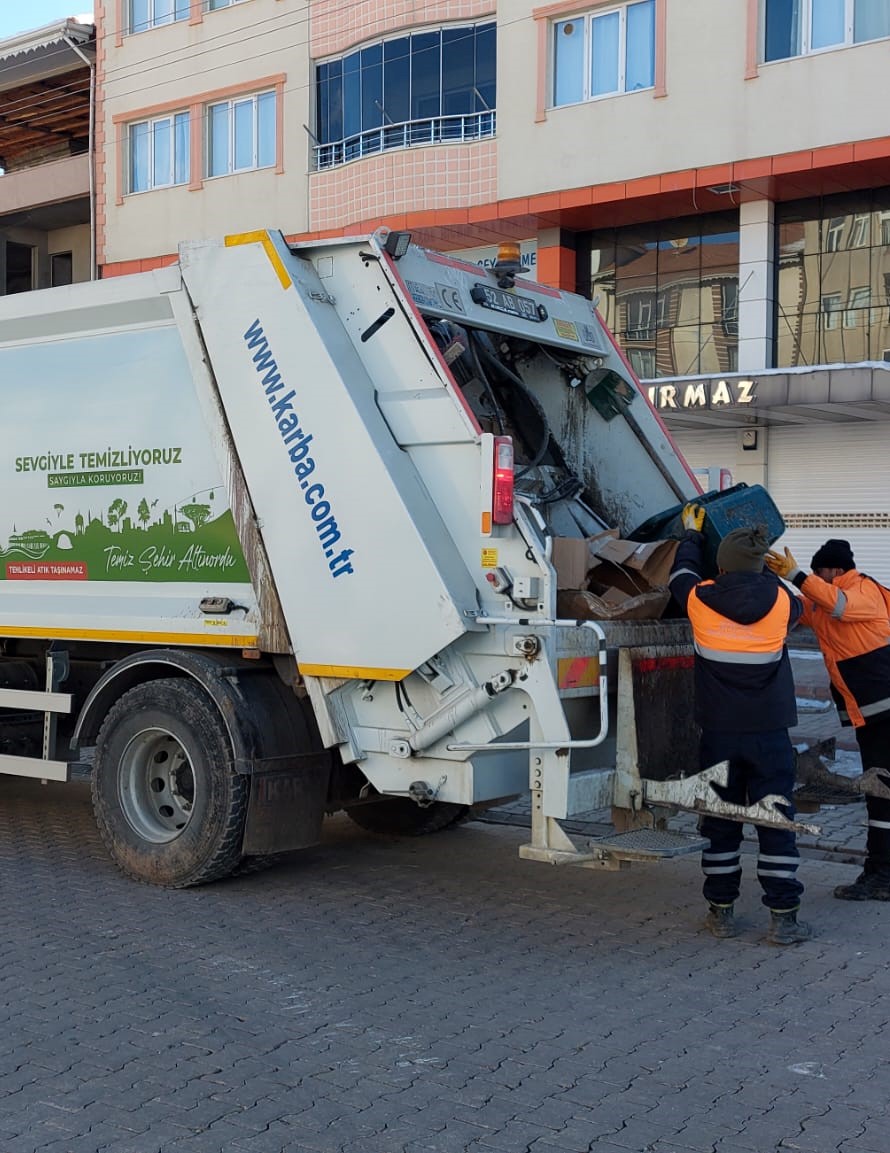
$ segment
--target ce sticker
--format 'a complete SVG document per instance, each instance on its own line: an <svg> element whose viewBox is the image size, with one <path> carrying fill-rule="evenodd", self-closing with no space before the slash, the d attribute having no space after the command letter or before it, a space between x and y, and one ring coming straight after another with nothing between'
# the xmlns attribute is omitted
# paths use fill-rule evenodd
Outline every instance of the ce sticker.
<svg viewBox="0 0 890 1153"><path fill-rule="evenodd" d="M459 290L454 287L437 283L436 286L443 304L449 310L464 313L464 309Z"/></svg>

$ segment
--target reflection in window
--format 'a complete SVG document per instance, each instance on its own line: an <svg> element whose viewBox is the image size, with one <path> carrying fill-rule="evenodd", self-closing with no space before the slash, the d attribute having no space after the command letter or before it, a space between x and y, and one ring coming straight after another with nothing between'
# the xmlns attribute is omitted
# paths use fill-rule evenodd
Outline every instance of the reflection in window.
<svg viewBox="0 0 890 1153"><path fill-rule="evenodd" d="M890 37L890 4L885 0L763 0L763 60L768 62L882 38Z"/></svg>
<svg viewBox="0 0 890 1153"><path fill-rule="evenodd" d="M602 96L654 87L655 39L655 0L641 0L604 12L598 11L572 19L555 22L553 29L553 104L557 106L580 102Z"/></svg>
<svg viewBox="0 0 890 1153"><path fill-rule="evenodd" d="M738 280L723 280L720 285L722 307L721 312L724 333L738 337Z"/></svg>
<svg viewBox="0 0 890 1153"><path fill-rule="evenodd" d="M776 365L780 367L826 363L850 363L881 358L890 343L890 188L777 205Z"/></svg>
<svg viewBox="0 0 890 1153"><path fill-rule="evenodd" d="M837 328L841 309L841 293L829 293L822 296L823 327L827 331Z"/></svg>
<svg viewBox="0 0 890 1153"><path fill-rule="evenodd" d="M422 32L365 46L342 58L319 64L316 69L316 167L326 168L386 149L492 137L495 131L496 84L496 25L489 23Z"/></svg>
<svg viewBox="0 0 890 1153"><path fill-rule="evenodd" d="M630 349L628 353L628 358L633 369L639 379L653 379L656 374L656 358L654 350Z"/></svg>
<svg viewBox="0 0 890 1153"><path fill-rule="evenodd" d="M738 272L739 246L737 213L732 212L594 233L579 239L578 251L589 250L589 264L577 287L593 300L639 375L644 378L734 371L737 364L738 320Z"/></svg>
<svg viewBox="0 0 890 1153"><path fill-rule="evenodd" d="M850 289L848 305L844 315L844 328L854 328L869 321L870 317L864 315L862 310L867 309L870 302L870 288L867 286Z"/></svg>

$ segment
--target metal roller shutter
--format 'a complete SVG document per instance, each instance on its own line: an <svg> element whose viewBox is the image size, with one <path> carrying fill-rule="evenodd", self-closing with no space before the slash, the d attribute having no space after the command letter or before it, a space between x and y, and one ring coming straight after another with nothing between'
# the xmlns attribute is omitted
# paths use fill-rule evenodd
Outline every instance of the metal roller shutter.
<svg viewBox="0 0 890 1153"><path fill-rule="evenodd" d="M767 486L788 527L777 547L788 545L802 567L808 568L813 553L827 538L841 538L850 541L858 569L890 585L890 425L856 423L769 429Z"/></svg>

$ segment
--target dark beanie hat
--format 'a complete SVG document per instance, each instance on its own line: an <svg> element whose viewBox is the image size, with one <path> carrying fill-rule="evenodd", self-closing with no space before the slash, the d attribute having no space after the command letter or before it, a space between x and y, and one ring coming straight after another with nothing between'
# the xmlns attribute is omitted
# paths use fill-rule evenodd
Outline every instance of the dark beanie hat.
<svg viewBox="0 0 890 1153"><path fill-rule="evenodd" d="M810 567L814 570L821 568L838 568L846 571L854 568L855 564L850 544L846 540L836 539L830 539L813 554Z"/></svg>
<svg viewBox="0 0 890 1153"><path fill-rule="evenodd" d="M718 567L727 572L749 572L760 573L763 569L765 555L769 548L769 541L763 528L758 526L754 528L742 528L731 531L721 541L717 551L716 559Z"/></svg>

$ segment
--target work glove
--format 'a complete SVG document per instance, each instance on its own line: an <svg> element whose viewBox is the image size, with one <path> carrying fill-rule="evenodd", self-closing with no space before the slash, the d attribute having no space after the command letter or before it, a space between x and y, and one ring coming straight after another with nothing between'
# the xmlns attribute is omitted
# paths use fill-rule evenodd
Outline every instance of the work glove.
<svg viewBox="0 0 890 1153"><path fill-rule="evenodd" d="M705 510L701 505L691 502L686 505L682 511L682 521L684 529L698 532L702 531L705 518Z"/></svg>
<svg viewBox="0 0 890 1153"><path fill-rule="evenodd" d="M785 546L784 557L772 549L767 552L764 559L767 568L777 576L793 583L802 572L790 550Z"/></svg>

